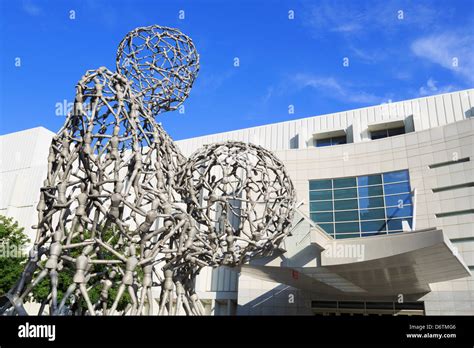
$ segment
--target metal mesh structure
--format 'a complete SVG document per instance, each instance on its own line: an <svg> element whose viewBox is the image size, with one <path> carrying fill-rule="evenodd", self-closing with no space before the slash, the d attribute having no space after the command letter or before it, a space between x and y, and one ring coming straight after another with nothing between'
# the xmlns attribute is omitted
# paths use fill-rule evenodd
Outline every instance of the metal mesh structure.
<svg viewBox="0 0 474 348"><path fill-rule="evenodd" d="M119 45L117 52L116 65L117 71L132 82L132 89L138 96L142 97L144 106L156 114L166 111L174 110L180 106L188 96L199 69L199 56L191 39L176 29L155 25L145 27L139 27L130 32Z"/></svg>
<svg viewBox="0 0 474 348"><path fill-rule="evenodd" d="M270 254L288 233L295 201L295 191L282 163L270 152L258 146L236 142L230 142L205 146L186 160L170 137L154 118L158 113L174 109L185 100L199 69L197 53L190 39L175 29L153 26L132 30L120 44L117 56L117 73L104 67L88 71L77 84L73 111L52 141L48 158L48 169L37 208L37 236L27 264L21 277L7 295L8 302L0 309L0 313L26 315L25 303L38 288L46 286L48 293L36 314L81 315L204 314L204 308L195 291L195 279L202 267L224 265L237 267L254 256Z"/></svg>
<svg viewBox="0 0 474 348"><path fill-rule="evenodd" d="M34 252L24 275L11 294L11 298L19 313L24 313L23 302L41 281L48 278L51 294L49 301L51 314L62 314L71 298L79 298L85 306L76 308L79 313L83 310L92 315L98 310L103 314L115 314L127 290L127 305L121 310L131 314L142 313L145 306L149 312L153 304L151 291L152 271L157 271L157 281L164 280L163 267L154 270L154 265L165 264L174 258L169 255L179 240L179 233L186 233L189 226L187 215L171 204L176 201L175 182L177 168L182 165L184 159L166 132L146 112L131 91L129 82L122 76L103 68L86 73L77 86L73 113L69 115L64 126L53 139L48 160L48 173L38 206L38 230ZM73 272L72 282L59 302L58 295L58 274L65 271ZM100 293L100 298L92 299L90 293ZM33 275L34 265L43 269ZM108 292L114 292L115 296L110 302Z"/></svg>
<svg viewBox="0 0 474 348"><path fill-rule="evenodd" d="M188 211L201 227L201 233L212 247L212 262L221 265L239 265L255 256L268 254L274 250L289 232L295 204L295 193L293 185L282 163L272 153L257 145L229 141L222 143L208 145L196 151L188 160L182 174L180 191L188 206Z"/></svg>

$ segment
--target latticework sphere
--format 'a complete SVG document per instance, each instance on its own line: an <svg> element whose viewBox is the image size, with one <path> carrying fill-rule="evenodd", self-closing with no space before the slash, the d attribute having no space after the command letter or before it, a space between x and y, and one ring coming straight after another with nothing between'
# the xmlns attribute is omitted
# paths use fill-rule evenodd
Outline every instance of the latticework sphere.
<svg viewBox="0 0 474 348"><path fill-rule="evenodd" d="M117 52L116 65L118 71L132 82L132 89L135 94L143 98L144 106L156 114L177 109L188 96L191 88L199 70L199 56L191 39L177 29L154 25L146 27L139 27L128 33L119 45Z"/></svg>
<svg viewBox="0 0 474 348"><path fill-rule="evenodd" d="M282 162L270 152L259 146L238 142L226 142L204 146L195 152L188 160L181 174L181 193L188 205L189 212L201 226L201 238L205 238L213 250L213 259L216 264L237 265L254 256L267 254L274 250L288 233L292 219L295 202L295 193L293 185Z"/></svg>

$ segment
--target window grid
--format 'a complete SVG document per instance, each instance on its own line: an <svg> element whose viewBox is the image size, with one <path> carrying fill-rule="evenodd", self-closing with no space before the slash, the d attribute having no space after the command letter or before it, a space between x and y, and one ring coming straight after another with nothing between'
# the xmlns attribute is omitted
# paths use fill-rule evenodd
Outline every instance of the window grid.
<svg viewBox="0 0 474 348"><path fill-rule="evenodd" d="M385 227L385 232L388 233L389 233L388 225L387 212L386 200L385 193L385 181L383 173L382 175L381 173L382 185L383 201L384 207Z"/></svg>
<svg viewBox="0 0 474 348"><path fill-rule="evenodd" d="M331 226L331 233L325 232L336 238L343 238L348 235L366 236L402 232L402 229L389 229L389 221L397 221L408 220L410 224L413 217L413 209L410 214L388 216L388 208L396 208L401 209L412 206L412 201L405 203L404 195L410 195L409 174L407 170L399 171L367 175L369 177L380 175L381 183L370 184L368 179L367 184L359 185L359 178L366 176L331 179L325 179L330 182L330 187L310 189L310 192L319 191L317 192L330 191L332 199L314 200L310 200L310 213L331 213L332 221L315 221L319 224L327 226ZM384 230L364 232L361 224L374 221L383 221ZM335 213L351 211L357 210L358 220L344 220L338 221ZM379 198L382 197L383 202L383 206L361 208L361 199L367 199L368 201L373 198ZM383 209L383 218L379 217L373 217L369 219L362 219L361 210L374 210L377 209ZM345 224L347 223L356 223L358 226L358 232L337 232L336 227L340 224ZM386 185L397 185L395 184L408 183L408 191L405 190L398 192L386 194ZM372 195L368 192L364 197L361 196L359 188L375 187L380 185L382 189L382 195ZM356 199L357 207L344 209L336 209L336 202ZM346 190L349 189L356 189L355 197L335 198L335 191L340 190ZM401 173L402 171L406 176L406 180L390 181L386 182L385 175L393 173ZM311 208L311 203L319 203L332 201L330 207L332 210L319 210ZM355 184L345 187L340 187L336 188L335 181L339 179L355 179ZM402 205L400 208L400 199L388 206L387 197L391 196L401 196L402 201ZM316 181L326 181L324 180L313 180ZM347 218L352 218L348 215Z"/></svg>

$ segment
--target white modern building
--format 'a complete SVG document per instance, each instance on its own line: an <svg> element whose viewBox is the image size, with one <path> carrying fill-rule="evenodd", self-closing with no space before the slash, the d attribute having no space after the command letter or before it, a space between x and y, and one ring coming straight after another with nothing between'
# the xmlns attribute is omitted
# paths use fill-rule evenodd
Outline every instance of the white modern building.
<svg viewBox="0 0 474 348"><path fill-rule="evenodd" d="M273 151L285 164L296 188L299 205L291 235L273 256L255 260L238 270L224 268L203 270L197 281L198 294L205 302L210 315L235 314L239 315L292 314L355 315L359 314L474 315L474 217L474 89L381 105L183 140L176 142L186 156L204 144L232 140L255 143ZM0 136L0 214L14 217L32 237L40 186L46 175L48 149L53 132L41 127Z"/></svg>

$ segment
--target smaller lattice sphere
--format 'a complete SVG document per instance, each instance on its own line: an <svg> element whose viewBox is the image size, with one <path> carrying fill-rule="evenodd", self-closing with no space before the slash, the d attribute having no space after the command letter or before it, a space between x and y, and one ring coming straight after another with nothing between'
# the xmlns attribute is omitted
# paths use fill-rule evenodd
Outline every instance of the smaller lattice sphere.
<svg viewBox="0 0 474 348"><path fill-rule="evenodd" d="M119 45L117 52L116 63L117 71L131 81L133 92L138 96L142 97L144 106L155 115L162 112L176 110L187 98L199 70L199 56L191 39L177 29L154 25L146 27L140 27L129 32Z"/></svg>
<svg viewBox="0 0 474 348"><path fill-rule="evenodd" d="M293 185L282 162L270 152L259 146L233 141L207 145L196 151L187 161L180 178L181 193L188 206L188 211L201 226L201 238L205 238L213 251L213 259L216 264L237 265L256 255L264 255L272 252L289 232L295 205L295 193Z"/></svg>

